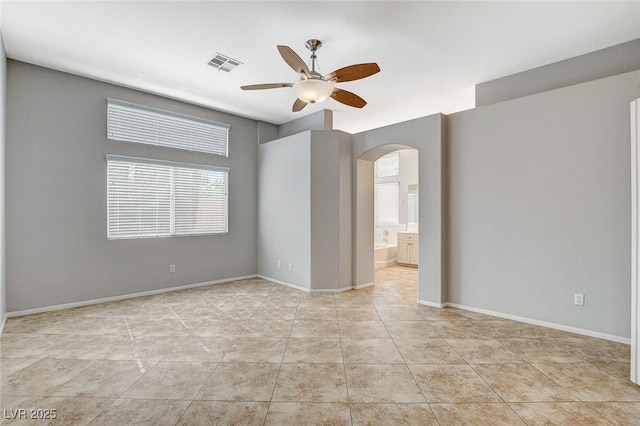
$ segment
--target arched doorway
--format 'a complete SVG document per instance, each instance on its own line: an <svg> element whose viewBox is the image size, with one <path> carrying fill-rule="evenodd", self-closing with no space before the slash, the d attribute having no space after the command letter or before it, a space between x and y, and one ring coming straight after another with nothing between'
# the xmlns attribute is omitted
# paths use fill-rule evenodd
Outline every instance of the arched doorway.
<svg viewBox="0 0 640 426"><path fill-rule="evenodd" d="M398 303L415 303L418 299L419 235L419 157L417 149L407 148L390 152L374 161L374 244L374 274L375 292L385 295L385 301L394 300Z"/></svg>
<svg viewBox="0 0 640 426"><path fill-rule="evenodd" d="M444 116L438 114L353 135L353 212L353 288L360 288L372 285L374 281L374 234L374 161L380 157L393 151L412 148L417 150L420 164L419 183L420 192L419 205L419 218L420 228L419 241L420 251L419 255L418 302L426 305L440 307L444 306L445 300L444 217L443 211L444 197L444 178L443 157L444 145L443 130Z"/></svg>

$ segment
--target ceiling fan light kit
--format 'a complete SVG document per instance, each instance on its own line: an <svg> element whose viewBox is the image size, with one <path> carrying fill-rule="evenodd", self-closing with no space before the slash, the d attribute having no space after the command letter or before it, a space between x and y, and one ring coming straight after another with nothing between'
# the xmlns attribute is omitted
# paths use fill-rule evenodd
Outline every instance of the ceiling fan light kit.
<svg viewBox="0 0 640 426"><path fill-rule="evenodd" d="M281 45L277 46L279 52L287 64L300 75L300 80L294 83L276 83L241 86L241 90L257 90L287 87L292 87L297 99L293 104L292 111L296 112L301 110L308 104L323 101L330 97L346 105L358 108L366 106L366 101L353 93L333 86L337 83L356 80L371 76L381 70L376 63L367 63L348 66L337 70L323 76L316 70L316 51L322 46L322 42L316 39L310 39L304 45L312 52L311 59L311 71L306 64L290 47Z"/></svg>
<svg viewBox="0 0 640 426"><path fill-rule="evenodd" d="M324 101L332 94L334 89L331 84L321 79L310 78L312 79L300 80L293 85L293 90L297 98L307 103L314 103Z"/></svg>

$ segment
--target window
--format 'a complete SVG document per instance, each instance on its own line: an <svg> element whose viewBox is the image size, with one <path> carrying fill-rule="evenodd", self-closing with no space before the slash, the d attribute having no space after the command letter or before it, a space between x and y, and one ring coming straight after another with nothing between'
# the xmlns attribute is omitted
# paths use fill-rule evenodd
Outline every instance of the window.
<svg viewBox="0 0 640 426"><path fill-rule="evenodd" d="M398 176L399 172L399 152L393 152L381 157L375 161L375 177L383 177Z"/></svg>
<svg viewBox="0 0 640 426"><path fill-rule="evenodd" d="M389 183L379 183L375 184L375 210L376 226L397 226L399 223L399 182L391 182Z"/></svg>
<svg viewBox="0 0 640 426"><path fill-rule="evenodd" d="M108 230L108 239L138 238L189 235L220 234L228 232L228 169L212 166L169 162L112 155L107 155L108 200L107 204Z"/></svg>
<svg viewBox="0 0 640 426"><path fill-rule="evenodd" d="M144 144L212 154L228 157L228 141L229 125L202 119L159 110L108 98L107 119L107 138L116 141Z"/></svg>
<svg viewBox="0 0 640 426"><path fill-rule="evenodd" d="M418 225L419 221L419 199L418 184L410 184L408 186L407 205L408 225Z"/></svg>
<svg viewBox="0 0 640 426"><path fill-rule="evenodd" d="M108 195L108 239L155 237L187 235L220 234L228 232L228 168L108 155L107 159ZM107 138L116 141L144 144L212 154L228 157L228 147L229 125L159 110L112 99L107 99Z"/></svg>

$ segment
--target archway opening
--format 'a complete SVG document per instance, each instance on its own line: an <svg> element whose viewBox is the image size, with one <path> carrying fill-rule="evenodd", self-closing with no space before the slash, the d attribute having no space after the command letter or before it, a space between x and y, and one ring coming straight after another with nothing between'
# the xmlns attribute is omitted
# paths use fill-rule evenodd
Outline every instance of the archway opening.
<svg viewBox="0 0 640 426"><path fill-rule="evenodd" d="M374 215L373 239L374 283L379 290L388 289L390 295L398 297L409 303L414 303L418 298L419 236L419 163L418 151L412 147L393 151L382 156L375 160L373 165Z"/></svg>
<svg viewBox="0 0 640 426"><path fill-rule="evenodd" d="M418 150L420 171L419 176L419 245L418 304L443 308L446 296L445 277L446 260L445 255L444 223L445 185L446 171L443 166L445 150L444 137L444 115L437 114L357 134L352 136L353 175L352 232L352 285L355 289L373 285L374 211L374 161L380 157L393 151L411 148Z"/></svg>

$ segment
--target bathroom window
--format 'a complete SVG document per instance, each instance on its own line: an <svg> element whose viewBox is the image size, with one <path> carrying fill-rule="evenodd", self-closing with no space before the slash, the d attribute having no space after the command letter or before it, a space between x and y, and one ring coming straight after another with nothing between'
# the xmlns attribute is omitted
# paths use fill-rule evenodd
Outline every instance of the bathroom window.
<svg viewBox="0 0 640 426"><path fill-rule="evenodd" d="M399 152L393 152L382 157L375 161L375 177L384 177L399 176Z"/></svg>
<svg viewBox="0 0 640 426"><path fill-rule="evenodd" d="M399 182L391 182L387 183L379 183L375 184L375 214L376 226L380 227L393 226L397 226L399 223Z"/></svg>
<svg viewBox="0 0 640 426"><path fill-rule="evenodd" d="M417 226L419 222L419 199L418 184L412 184L408 186L407 206L408 224L410 226Z"/></svg>

